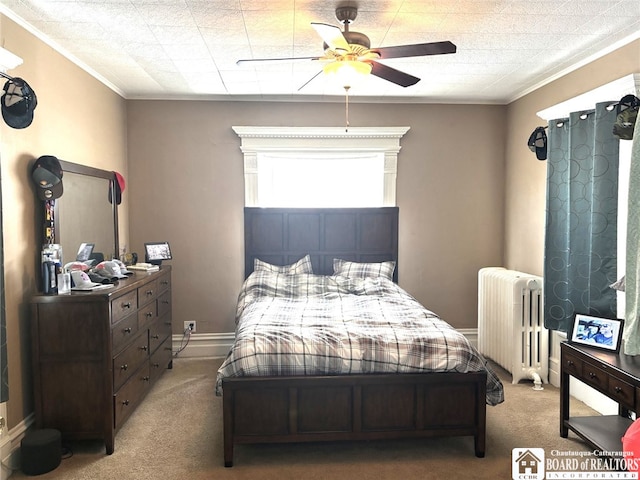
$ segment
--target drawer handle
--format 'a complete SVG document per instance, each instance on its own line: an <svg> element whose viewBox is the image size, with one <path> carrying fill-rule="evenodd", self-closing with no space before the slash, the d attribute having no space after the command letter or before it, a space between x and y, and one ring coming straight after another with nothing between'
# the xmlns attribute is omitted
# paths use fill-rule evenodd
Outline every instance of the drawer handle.
<svg viewBox="0 0 640 480"><path fill-rule="evenodd" d="M143 381L148 382L150 379L150 377L148 376L144 376L142 379Z"/></svg>
<svg viewBox="0 0 640 480"><path fill-rule="evenodd" d="M154 339L159 339L159 335L155 334L157 335L152 335L151 338Z"/></svg>
<svg viewBox="0 0 640 480"><path fill-rule="evenodd" d="M572 360L568 360L567 362L568 366L572 367L573 366L575 365L573 361Z"/></svg>
<svg viewBox="0 0 640 480"><path fill-rule="evenodd" d="M617 386L615 388L614 387L615 393L619 394L623 391L621 387Z"/></svg>
<svg viewBox="0 0 640 480"><path fill-rule="evenodd" d="M122 400L122 405L124 406L128 406L130 402L128 401L130 400L124 400L123 402Z"/></svg>
<svg viewBox="0 0 640 480"><path fill-rule="evenodd" d="M148 316L149 318L153 316L153 312L148 312L145 314L147 318Z"/></svg>
<svg viewBox="0 0 640 480"><path fill-rule="evenodd" d="M153 291L152 290L148 290L147 292L146 290L146 295L149 296L153 295Z"/></svg>
<svg viewBox="0 0 640 480"><path fill-rule="evenodd" d="M171 321L166 321L165 320L164 325L169 326L170 326L172 325Z"/></svg>
<svg viewBox="0 0 640 480"><path fill-rule="evenodd" d="M125 328L123 329L123 333L130 333L132 332L132 328L130 327Z"/></svg>
<svg viewBox="0 0 640 480"><path fill-rule="evenodd" d="M131 303L129 302L122 304L122 308L131 308Z"/></svg>
<svg viewBox="0 0 640 480"><path fill-rule="evenodd" d="M588 374L591 379L593 379L597 378L597 374L593 372L589 372L589 374Z"/></svg>
<svg viewBox="0 0 640 480"><path fill-rule="evenodd" d="M155 368L159 368L160 366L160 364L158 363L154 363L151 365Z"/></svg>
<svg viewBox="0 0 640 480"><path fill-rule="evenodd" d="M162 304L168 305L170 302L168 300L164 300L160 303L164 303Z"/></svg>
<svg viewBox="0 0 640 480"><path fill-rule="evenodd" d="M162 285L168 285L169 283L169 282L165 280L160 282Z"/></svg>
<svg viewBox="0 0 640 480"><path fill-rule="evenodd" d="M120 369L124 371L126 371L128 368L128 364L124 364L122 365L121 365Z"/></svg>
<svg viewBox="0 0 640 480"><path fill-rule="evenodd" d="M148 347L145 345L140 347L139 346L140 350L145 351L147 351Z"/></svg>

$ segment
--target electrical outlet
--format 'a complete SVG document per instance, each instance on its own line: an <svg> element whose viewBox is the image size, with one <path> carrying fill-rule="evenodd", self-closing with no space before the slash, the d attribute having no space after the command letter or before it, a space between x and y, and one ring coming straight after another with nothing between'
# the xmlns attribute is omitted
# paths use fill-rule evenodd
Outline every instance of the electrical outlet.
<svg viewBox="0 0 640 480"><path fill-rule="evenodd" d="M183 331L187 332L185 331L189 330L190 332L188 333L195 333L196 331L196 322L194 321L184 321L184 327Z"/></svg>

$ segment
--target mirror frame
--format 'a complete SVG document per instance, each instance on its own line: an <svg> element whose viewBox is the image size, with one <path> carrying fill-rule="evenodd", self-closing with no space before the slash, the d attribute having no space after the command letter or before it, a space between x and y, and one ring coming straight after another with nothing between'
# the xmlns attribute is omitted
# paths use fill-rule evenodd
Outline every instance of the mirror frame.
<svg viewBox="0 0 640 480"><path fill-rule="evenodd" d="M84 165L82 165L62 160L58 160L63 170L63 186L64 184L64 173L66 172L105 179L110 182L111 192L115 187L115 176L113 171L108 171ZM114 239L113 254L115 258L119 258L119 236L117 203L113 202L111 203L113 218L113 223ZM58 202L56 201L54 209L56 220L58 217ZM59 234L59 231L56 225L56 233ZM56 237L56 242L60 242L60 239Z"/></svg>

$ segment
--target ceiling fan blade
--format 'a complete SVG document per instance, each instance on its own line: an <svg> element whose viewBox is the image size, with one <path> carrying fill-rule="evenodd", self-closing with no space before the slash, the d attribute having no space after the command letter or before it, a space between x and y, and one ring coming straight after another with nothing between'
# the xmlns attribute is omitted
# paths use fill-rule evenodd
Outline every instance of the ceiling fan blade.
<svg viewBox="0 0 640 480"><path fill-rule="evenodd" d="M419 78L411 75L378 62L372 61L371 60L372 68L371 74L383 79L404 87L412 86L421 80Z"/></svg>
<svg viewBox="0 0 640 480"><path fill-rule="evenodd" d="M244 59L237 60L236 63L238 66L244 63L255 62L261 62L265 63L270 62L296 61L309 60L316 61L314 60L319 60L324 57L313 56L315 57L293 57L271 58Z"/></svg>
<svg viewBox="0 0 640 480"><path fill-rule="evenodd" d="M341 30L337 26L328 24L312 22L311 24L323 40L326 45L331 49L338 52L342 51L346 52L350 51L350 47Z"/></svg>
<svg viewBox="0 0 640 480"><path fill-rule="evenodd" d="M416 44L375 48L370 49L371 51L379 54L381 59L397 58L432 55L455 53L457 48L454 44L448 41L438 42Z"/></svg>
<svg viewBox="0 0 640 480"><path fill-rule="evenodd" d="M298 89L298 91L302 90L302 89L321 74L323 73L323 70L321 70L313 76L306 82L301 86Z"/></svg>

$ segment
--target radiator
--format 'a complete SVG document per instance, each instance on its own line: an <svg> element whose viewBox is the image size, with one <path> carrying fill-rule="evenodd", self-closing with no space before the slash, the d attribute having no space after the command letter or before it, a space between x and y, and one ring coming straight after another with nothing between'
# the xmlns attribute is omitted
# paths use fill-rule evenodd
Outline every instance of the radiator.
<svg viewBox="0 0 640 480"><path fill-rule="evenodd" d="M549 331L544 328L542 298L542 277L532 275L499 267L487 267L479 270L478 277L478 346L481 353L511 373L514 385L524 378L548 384L549 343Z"/></svg>

